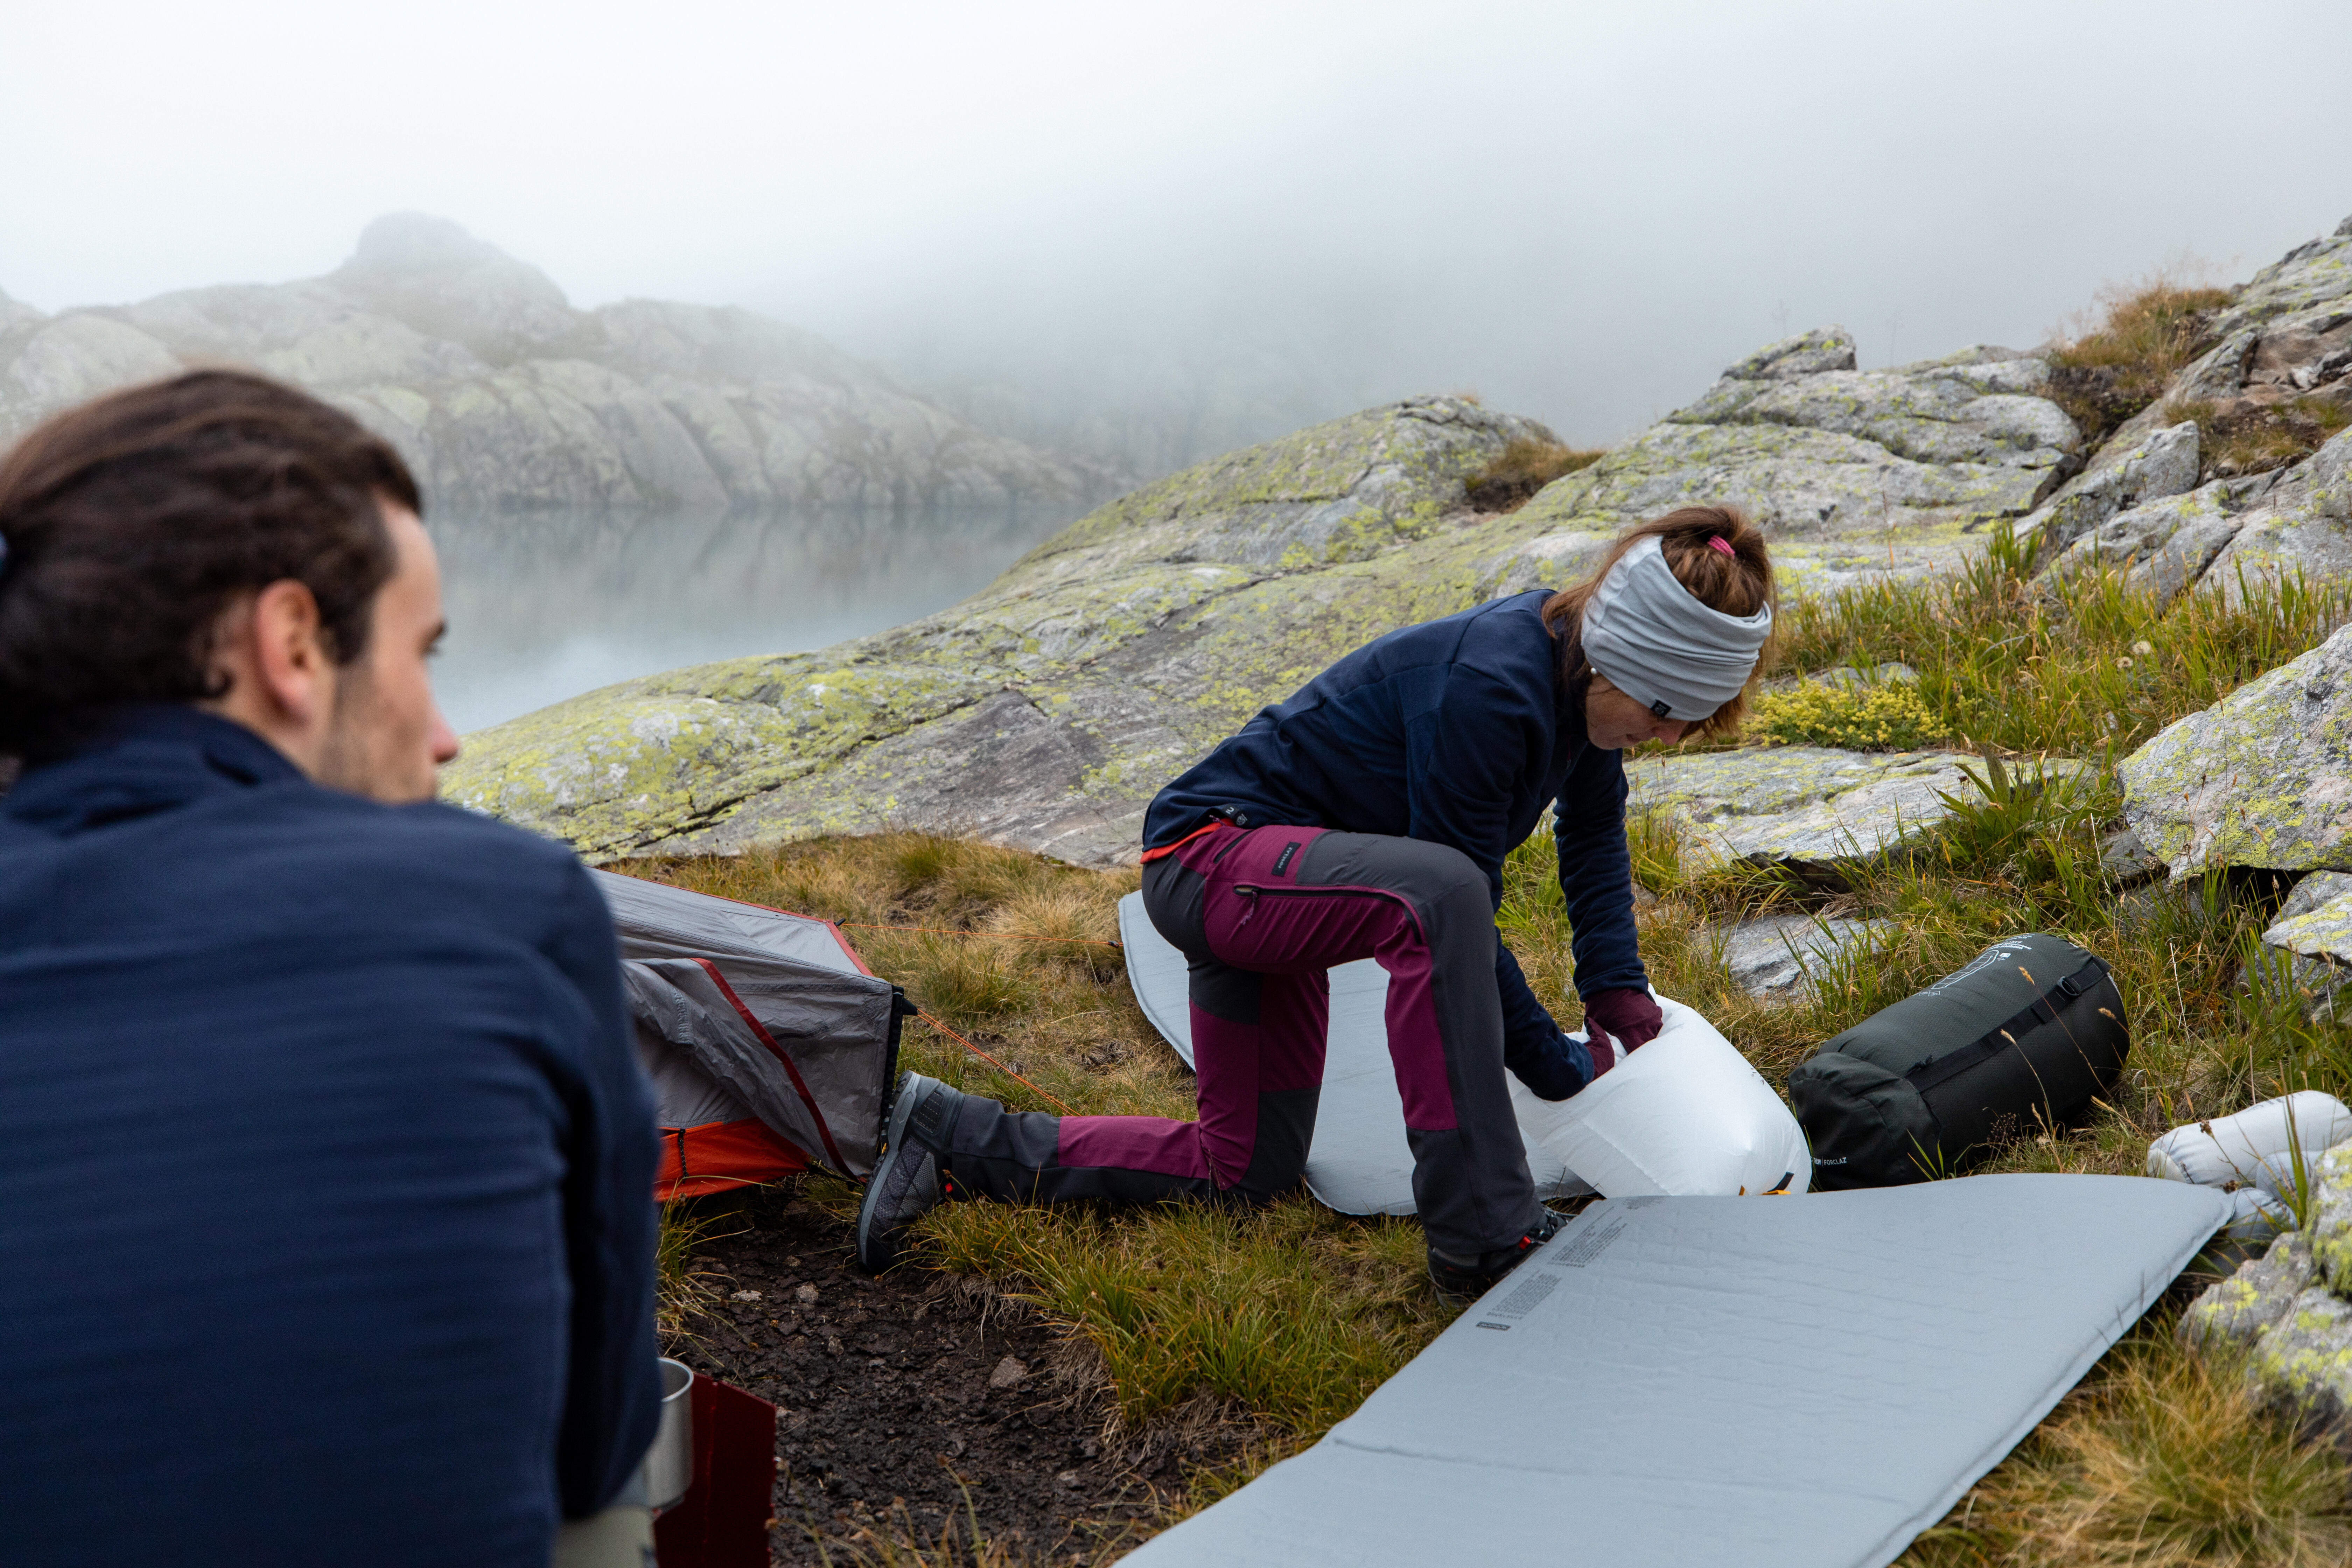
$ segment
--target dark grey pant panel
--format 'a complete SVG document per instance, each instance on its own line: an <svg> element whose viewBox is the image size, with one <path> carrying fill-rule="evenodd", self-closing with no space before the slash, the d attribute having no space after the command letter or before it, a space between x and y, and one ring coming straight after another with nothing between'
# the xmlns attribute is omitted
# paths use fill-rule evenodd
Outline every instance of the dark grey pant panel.
<svg viewBox="0 0 2352 1568"><path fill-rule="evenodd" d="M954 1124L940 1141L938 1151L944 1169L964 1194L1011 1203L1054 1203L1096 1201L1129 1205L1218 1196L1211 1180L1140 1169L1064 1163L1061 1155L1063 1118L1050 1113L1014 1111L980 1096L963 1097Z"/></svg>

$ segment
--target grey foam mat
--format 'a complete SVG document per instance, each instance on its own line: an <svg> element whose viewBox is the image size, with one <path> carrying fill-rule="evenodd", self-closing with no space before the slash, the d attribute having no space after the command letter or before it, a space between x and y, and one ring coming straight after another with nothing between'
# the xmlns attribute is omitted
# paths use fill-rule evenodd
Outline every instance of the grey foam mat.
<svg viewBox="0 0 2352 1568"><path fill-rule="evenodd" d="M1326 1205L1347 1214L1414 1214L1411 1159L1401 1098L1388 1050L1384 1014L1387 977L1376 963L1366 959L1330 970L1325 1077L1305 1173L1307 1188ZM1146 1016L1188 1065L1192 1064L1186 960L1154 928L1143 910L1140 894L1129 894L1118 905L1122 945L1129 984ZM1531 1138L1526 1139L1530 1168L1539 1196L1576 1195L1591 1191Z"/></svg>
<svg viewBox="0 0 2352 1568"><path fill-rule="evenodd" d="M2228 1214L2228 1200L2213 1190L2137 1177L1995 1175L1791 1200L1645 1197L1596 1203L1315 1446L1125 1558L1138 1568L1246 1563L1364 1568L1469 1559L1643 1568L1883 1568L2008 1453L2161 1293Z"/></svg>

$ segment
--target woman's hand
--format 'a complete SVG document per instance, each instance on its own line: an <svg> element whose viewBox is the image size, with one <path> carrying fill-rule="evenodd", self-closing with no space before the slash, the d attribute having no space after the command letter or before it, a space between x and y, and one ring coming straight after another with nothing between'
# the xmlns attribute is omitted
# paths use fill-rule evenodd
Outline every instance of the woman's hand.
<svg viewBox="0 0 2352 1568"><path fill-rule="evenodd" d="M1663 1013L1648 992L1631 989L1616 989L1597 993L1585 1000L1586 1026L1594 1079L1622 1060L1626 1055L1656 1037L1663 1027Z"/></svg>

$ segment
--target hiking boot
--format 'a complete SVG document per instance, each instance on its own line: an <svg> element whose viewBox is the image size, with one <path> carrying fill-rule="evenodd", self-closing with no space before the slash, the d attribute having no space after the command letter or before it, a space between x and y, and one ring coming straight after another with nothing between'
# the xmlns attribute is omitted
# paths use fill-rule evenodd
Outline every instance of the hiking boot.
<svg viewBox="0 0 2352 1568"><path fill-rule="evenodd" d="M887 1129L885 1150L866 1184L856 1222L855 1237L857 1262L868 1273L879 1273L898 1260L910 1226L948 1196L950 1189L940 1165L940 1144L954 1121L963 1095L938 1080L910 1071L900 1078Z"/></svg>
<svg viewBox="0 0 2352 1568"><path fill-rule="evenodd" d="M1470 1304L1511 1271L1567 1223L1566 1216L1546 1208L1536 1224L1514 1243L1482 1254L1475 1259L1463 1259L1431 1247L1428 1252L1428 1271L1440 1296L1463 1307Z"/></svg>

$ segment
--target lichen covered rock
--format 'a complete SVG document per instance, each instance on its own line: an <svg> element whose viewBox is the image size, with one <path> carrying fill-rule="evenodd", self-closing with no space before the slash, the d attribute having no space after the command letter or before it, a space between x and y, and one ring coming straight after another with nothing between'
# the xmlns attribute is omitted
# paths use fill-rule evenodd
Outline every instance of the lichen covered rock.
<svg viewBox="0 0 2352 1568"><path fill-rule="evenodd" d="M2184 1313L2177 1329L2184 1342L2193 1346L2249 1348L2284 1317L2298 1297L2312 1287L2315 1278L2308 1242L2301 1233L2289 1232L2274 1240L2262 1256L2245 1262L2231 1275L2203 1290Z"/></svg>
<svg viewBox="0 0 2352 1568"><path fill-rule="evenodd" d="M1719 946L1720 956L1735 983L1750 994L1768 1001L1794 1000L1812 991L1817 975L1848 948L1868 946L1892 934L1885 922L1841 919L1820 920L1803 915L1756 917L1708 931L1709 940Z"/></svg>
<svg viewBox="0 0 2352 1568"><path fill-rule="evenodd" d="M2049 368L2039 359L1986 347L1885 371L1854 371L1851 336L1832 328L1774 344L1729 369L1705 396L1588 468L1552 483L1528 503L1527 513L1545 524L1547 539L1604 539L1627 524L1681 505L1723 501L1743 507L1769 533L1788 586L1815 593L1885 574L1918 575L1950 564L1978 544L1988 522L2026 513L2080 443L2073 422L2043 395Z"/></svg>
<svg viewBox="0 0 2352 1568"><path fill-rule="evenodd" d="M1339 655L1390 628L1475 604L1485 567L1538 527L1513 515L1479 519L1463 512L1464 483L1513 439L1547 435L1530 422L1442 397L1372 409L1173 476L1100 510L1018 563L982 595L942 615L813 653L730 661L625 683L474 736L442 781L446 796L560 837L599 859L645 850L730 850L761 841L904 825L974 834L1100 865L1136 854L1142 810L1160 785L1264 704L1287 694Z"/></svg>
<svg viewBox="0 0 2352 1568"><path fill-rule="evenodd" d="M2323 1154L2312 1171L2312 1192L2307 1230L2314 1266L2319 1282L2338 1292L2352 1296L2352 1144L2340 1144Z"/></svg>
<svg viewBox="0 0 2352 1568"><path fill-rule="evenodd" d="M2352 1303L2332 1290L2315 1286L2295 1296L2284 1313L2253 1342L2248 1373L2271 1404L2290 1409L2313 1427L2334 1434L2352 1426Z"/></svg>
<svg viewBox="0 0 2352 1568"><path fill-rule="evenodd" d="M2046 505L2026 519L2022 528L2040 533L2044 552L2063 550L2120 513L2193 489L2200 472L2200 433L2195 422L2182 421L2157 429L2118 451L2116 441L2110 441L2101 454L2104 459L2062 487Z"/></svg>
<svg viewBox="0 0 2352 1568"><path fill-rule="evenodd" d="M2320 870L2310 875L2296 885L2261 939L2265 947L2284 958L2286 981L2312 1015L2335 1013L2337 995L2352 979L2352 874Z"/></svg>
<svg viewBox="0 0 2352 1568"><path fill-rule="evenodd" d="M2241 524L2230 501L2231 483L2221 480L2200 489L2133 506L2081 534L2047 570L2060 579L2095 569L2123 574L2127 588L2151 592L2167 603L2195 584L2233 537Z"/></svg>
<svg viewBox="0 0 2352 1568"><path fill-rule="evenodd" d="M1686 858L1779 864L1811 877L1837 880L1854 866L1918 846L1951 812L1946 798L1972 799L1976 789L1959 755L1940 752L1859 752L1806 745L1646 758L1629 763L1629 812L1657 811L1679 829Z"/></svg>
<svg viewBox="0 0 2352 1568"><path fill-rule="evenodd" d="M2118 765L2127 824L2178 879L2210 866L2243 866L2282 870L2352 869L2352 628L2345 628L2306 654L2256 679L2219 703L2169 726Z"/></svg>

